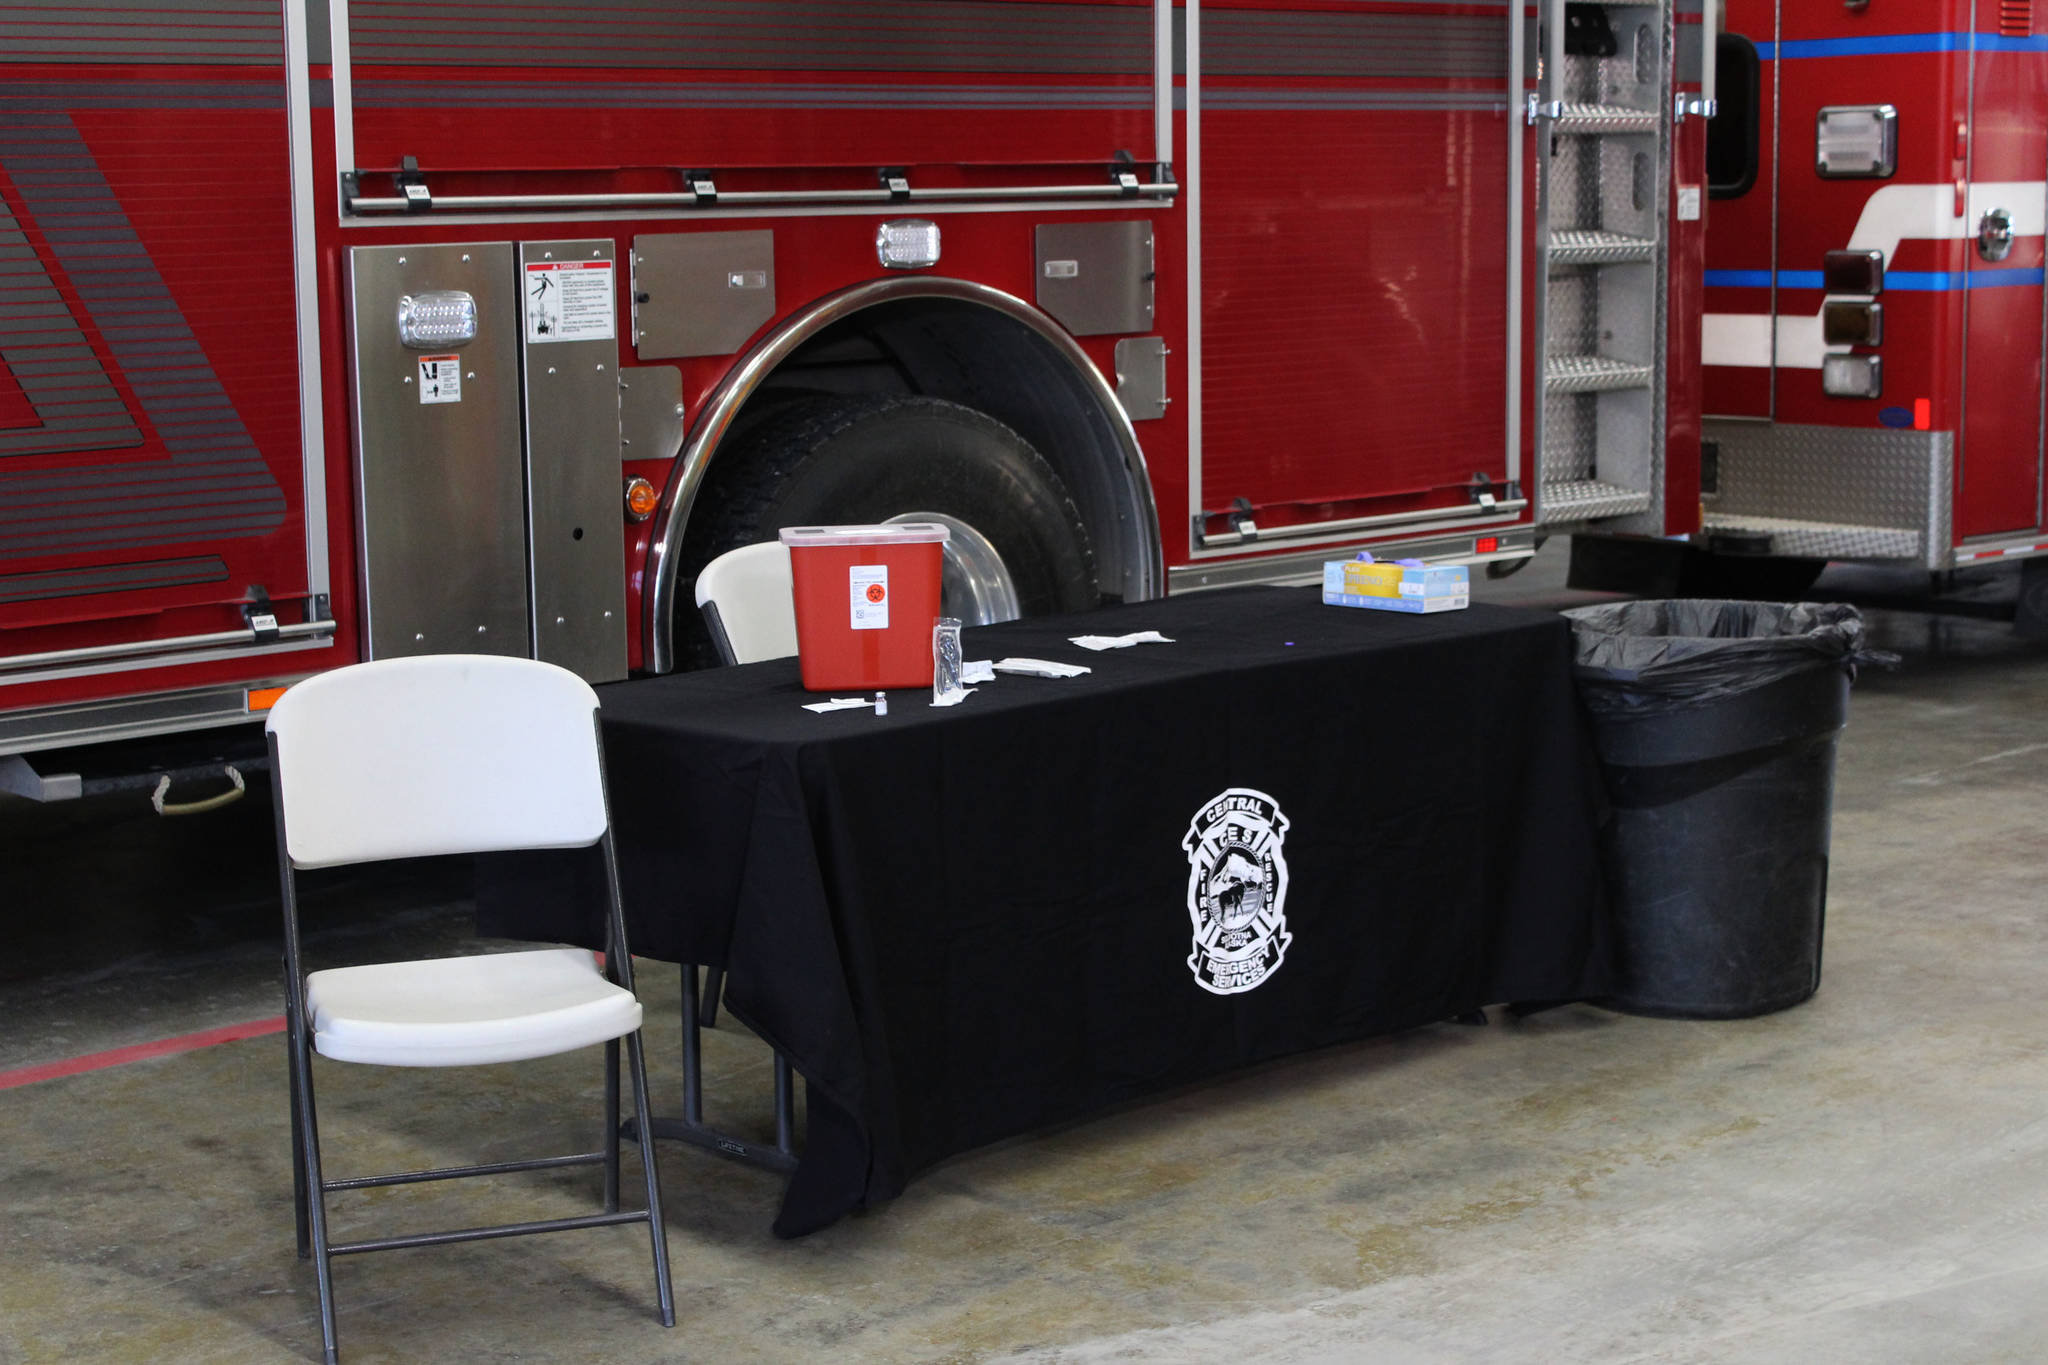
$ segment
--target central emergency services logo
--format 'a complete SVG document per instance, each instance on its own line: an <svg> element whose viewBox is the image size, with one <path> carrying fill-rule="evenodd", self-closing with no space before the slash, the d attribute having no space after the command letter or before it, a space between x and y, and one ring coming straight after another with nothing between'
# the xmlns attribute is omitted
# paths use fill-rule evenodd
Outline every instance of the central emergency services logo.
<svg viewBox="0 0 2048 1365"><path fill-rule="evenodd" d="M1195 817L1183 842L1190 864L1187 904L1193 930L1193 951L1187 962L1200 987L1225 996L1254 989L1277 970L1292 939L1286 928L1283 910L1288 877L1282 846L1289 823L1273 798L1254 789L1230 788L1205 804Z"/></svg>

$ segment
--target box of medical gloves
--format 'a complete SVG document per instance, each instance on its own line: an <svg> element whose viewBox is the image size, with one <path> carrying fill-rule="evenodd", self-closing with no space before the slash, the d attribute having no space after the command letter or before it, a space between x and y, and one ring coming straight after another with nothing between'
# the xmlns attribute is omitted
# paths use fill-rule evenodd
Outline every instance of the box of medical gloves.
<svg viewBox="0 0 2048 1365"><path fill-rule="evenodd" d="M1324 604L1415 613L1428 613L1466 608L1469 604L1469 575L1465 565L1426 565L1417 560L1375 561L1363 553L1355 560L1325 562L1323 596Z"/></svg>

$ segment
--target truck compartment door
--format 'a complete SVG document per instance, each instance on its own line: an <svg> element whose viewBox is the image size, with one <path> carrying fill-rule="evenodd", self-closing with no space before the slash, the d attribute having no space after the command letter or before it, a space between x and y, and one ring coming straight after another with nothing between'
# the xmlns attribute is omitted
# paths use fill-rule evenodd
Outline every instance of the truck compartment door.
<svg viewBox="0 0 2048 1365"><path fill-rule="evenodd" d="M1199 237L1200 444L1190 471L1195 554L1258 541L1398 532L1456 522L1512 522L1510 485L1521 477L1509 403L1511 349L1519 321L1510 318L1510 244L1519 215L1511 190L1511 149L1520 143L1519 73L1510 73L1511 21L1502 11L1412 14L1387 6L1281 10L1204 4L1199 15L1199 211L1191 228Z"/></svg>
<svg viewBox="0 0 2048 1365"><path fill-rule="evenodd" d="M2048 225L2048 187L2040 178L2048 164L2048 60L2038 51L2015 50L2018 44L1982 44L1972 54L1969 172L1972 183L1965 216L1964 399L1955 518L1957 539L2032 529L2041 525L2044 320L2044 225ZM2003 19L2002 37L2017 38L2048 36L2048 11ZM2007 28L2031 28L2030 34L2006 32Z"/></svg>
<svg viewBox="0 0 2048 1365"><path fill-rule="evenodd" d="M302 648L327 629L324 587L311 586L300 441L287 130L281 66L264 71L261 60L232 87L160 76L145 87L12 70L0 85L0 709L132 689L132 673L148 659L217 662ZM252 632L243 615L258 587L284 632ZM81 59L127 60L82 38ZM278 664L251 664L248 677Z"/></svg>

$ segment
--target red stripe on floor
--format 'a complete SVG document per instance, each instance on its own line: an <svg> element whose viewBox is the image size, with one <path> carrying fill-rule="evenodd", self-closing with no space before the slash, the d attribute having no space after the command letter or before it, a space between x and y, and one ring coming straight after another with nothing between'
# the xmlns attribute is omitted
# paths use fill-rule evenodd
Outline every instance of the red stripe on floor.
<svg viewBox="0 0 2048 1365"><path fill-rule="evenodd" d="M0 1091L11 1088L251 1038L282 1033L285 1028L285 1018L281 1016L246 1022L84 1055L60 1061L0 1072Z"/></svg>

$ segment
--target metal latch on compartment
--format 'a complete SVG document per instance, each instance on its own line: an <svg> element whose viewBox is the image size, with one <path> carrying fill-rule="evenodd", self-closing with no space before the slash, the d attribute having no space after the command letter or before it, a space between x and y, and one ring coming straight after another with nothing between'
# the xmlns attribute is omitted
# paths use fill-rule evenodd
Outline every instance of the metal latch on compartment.
<svg viewBox="0 0 2048 1365"><path fill-rule="evenodd" d="M1118 187L1122 198L1136 198L1140 192L1141 182L1136 172L1134 159L1128 151L1119 149L1108 169L1110 181Z"/></svg>
<svg viewBox="0 0 2048 1365"><path fill-rule="evenodd" d="M252 585L248 591L249 600L241 607L242 616L252 632L253 643L260 644L273 643L279 639L281 632L274 608L263 585Z"/></svg>
<svg viewBox="0 0 2048 1365"><path fill-rule="evenodd" d="M394 177L396 187L405 204L406 212L424 212L432 207L431 194L420 173L416 156L403 156L400 170Z"/></svg>

